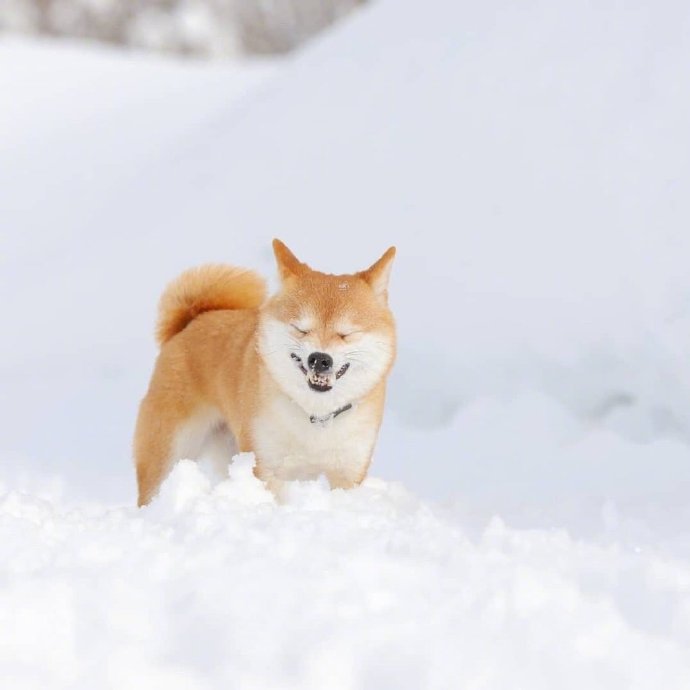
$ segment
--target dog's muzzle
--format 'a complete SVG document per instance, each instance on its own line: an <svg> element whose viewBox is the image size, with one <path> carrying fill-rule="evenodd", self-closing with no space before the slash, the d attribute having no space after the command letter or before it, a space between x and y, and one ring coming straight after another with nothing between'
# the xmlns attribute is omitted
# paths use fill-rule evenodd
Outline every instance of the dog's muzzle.
<svg viewBox="0 0 690 690"><path fill-rule="evenodd" d="M296 353L291 353L291 357L301 372L306 376L308 384L311 390L318 392L326 392L331 390L335 381L339 380L347 371L350 365L349 363L343 364L337 372L333 376L333 360L331 356L326 353L315 352L310 354L307 360L308 368L304 366L302 359Z"/></svg>

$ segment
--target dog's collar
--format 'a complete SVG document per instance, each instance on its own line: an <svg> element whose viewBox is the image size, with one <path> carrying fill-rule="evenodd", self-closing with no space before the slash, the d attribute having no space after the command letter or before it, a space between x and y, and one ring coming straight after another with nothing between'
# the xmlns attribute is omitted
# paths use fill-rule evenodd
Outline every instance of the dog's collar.
<svg viewBox="0 0 690 690"><path fill-rule="evenodd" d="M349 403L345 405L328 414L323 416L311 415L309 419L312 424L318 423L323 424L337 417L341 414L349 410L353 407L353 403Z"/></svg>

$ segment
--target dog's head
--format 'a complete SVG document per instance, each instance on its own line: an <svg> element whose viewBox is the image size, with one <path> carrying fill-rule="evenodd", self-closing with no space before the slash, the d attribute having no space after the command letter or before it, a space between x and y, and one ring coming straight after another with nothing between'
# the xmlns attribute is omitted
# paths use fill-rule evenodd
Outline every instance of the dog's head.
<svg viewBox="0 0 690 690"><path fill-rule="evenodd" d="M387 375L394 361L396 344L394 320L387 303L387 285L395 249L391 248L368 269L354 274L332 275L317 272L298 260L282 242L275 239L273 245L282 286L262 309L259 336L259 351L270 373L284 392L309 413L321 414L364 398Z"/></svg>

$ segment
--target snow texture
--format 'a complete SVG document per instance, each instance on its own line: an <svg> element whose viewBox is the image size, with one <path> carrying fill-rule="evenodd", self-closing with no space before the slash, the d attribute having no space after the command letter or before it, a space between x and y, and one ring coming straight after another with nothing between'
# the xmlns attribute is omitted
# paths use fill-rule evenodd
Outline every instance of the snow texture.
<svg viewBox="0 0 690 690"><path fill-rule="evenodd" d="M690 11L683 3L457 3L450 0L379 0L293 59L274 63L206 66L71 47L0 41L0 109L0 294L4 295L0 366L0 688L469 688L482 690L574 688L686 690L690 685L690 260L690 99L688 88ZM220 483L191 461L178 465L154 505L136 510L130 446L134 418L156 353L151 336L158 296L166 281L195 263L224 260L275 275L269 245L275 235L317 268L342 273L365 267L392 243L399 246L390 289L401 346L370 478L359 490L329 492L322 482L295 484L279 506L250 473L251 457L238 458Z"/></svg>
<svg viewBox="0 0 690 690"><path fill-rule="evenodd" d="M176 467L157 502L145 509L66 510L36 498L11 492L0 501L0 553L4 567L4 585L0 593L0 669L5 687L20 688L278 688L282 689L417 688L685 688L690 682L690 575L686 566L665 558L580 542L557 530L536 532L512 530L497 517L473 540L458 525L399 487L371 478L355 491L329 490L325 482L294 483L284 504L279 506L252 473L253 457L236 458L228 479L212 487L195 462L183 461Z"/></svg>

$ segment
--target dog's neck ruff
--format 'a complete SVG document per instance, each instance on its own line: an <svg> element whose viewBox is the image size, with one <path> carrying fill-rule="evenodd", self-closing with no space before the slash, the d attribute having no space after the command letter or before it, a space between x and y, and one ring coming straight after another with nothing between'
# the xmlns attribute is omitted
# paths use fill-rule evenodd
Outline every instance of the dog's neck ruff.
<svg viewBox="0 0 690 690"><path fill-rule="evenodd" d="M349 403L345 405L328 414L323 416L311 415L309 419L312 424L324 424L329 421L336 418L341 414L349 410L353 407L353 403Z"/></svg>

